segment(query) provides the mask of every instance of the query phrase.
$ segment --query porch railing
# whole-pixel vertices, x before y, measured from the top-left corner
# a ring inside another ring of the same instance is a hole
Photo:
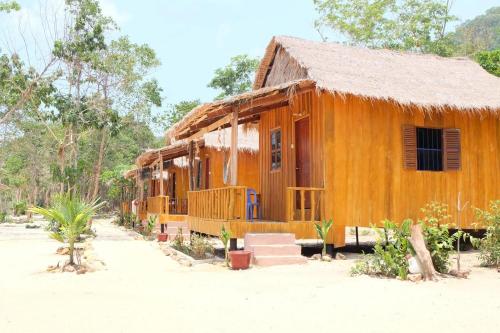
[[[246,205],[247,187],[243,186],[227,186],[229,187],[188,192],[188,215],[194,217],[210,219],[233,220],[239,219],[244,221],[246,218]]]
[[[324,218],[324,188],[302,187],[287,187],[286,208],[288,221],[295,222],[307,222],[305,221],[313,222],[322,221]]]
[[[169,197],[167,196],[156,196],[154,197],[148,197],[147,200],[147,212],[151,214],[168,214],[168,207]]]
[[[188,201],[187,199],[177,198],[170,198],[169,201],[169,213],[173,215],[186,215],[188,212]]]

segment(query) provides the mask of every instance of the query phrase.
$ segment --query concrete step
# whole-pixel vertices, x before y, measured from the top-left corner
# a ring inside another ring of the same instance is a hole
[[[168,227],[175,228],[181,227],[186,228],[188,228],[188,226],[187,222],[177,221],[169,221],[167,224]]]
[[[307,263],[307,258],[300,256],[253,256],[253,264],[259,266],[267,266],[286,265],[299,264],[303,264]]]
[[[287,245],[295,244],[295,235],[290,233],[248,233],[245,235],[244,242],[245,246],[262,245],[270,245],[289,244]]]
[[[291,244],[278,244],[276,245],[246,245],[245,250],[251,251],[254,256],[301,256],[301,248],[299,245]]]

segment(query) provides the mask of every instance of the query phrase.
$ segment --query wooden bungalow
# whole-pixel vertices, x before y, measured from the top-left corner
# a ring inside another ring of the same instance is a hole
[[[333,219],[334,227],[327,242],[339,246],[345,245],[345,227],[378,225],[386,218],[398,221],[408,218],[418,219],[421,207],[433,200],[447,203],[452,214],[456,216],[457,198],[471,207],[486,207],[489,200],[500,198],[500,181],[496,175],[500,168],[500,79],[489,74],[473,61],[462,58],[442,58],[437,56],[358,48],[333,43],[315,42],[289,37],[276,37],[271,40],[257,72],[253,91],[196,108],[167,133],[170,138],[194,143],[206,133],[225,127],[257,122],[259,126],[259,189],[262,217],[261,221],[250,221],[245,217],[246,189],[237,171],[241,161],[237,155],[238,131],[232,131],[230,150],[230,185],[205,191],[188,191],[188,221],[191,230],[218,235],[223,224],[238,239],[251,232],[293,232],[297,238],[316,238],[313,222]],[[473,211],[470,207],[462,214],[463,227],[468,228],[473,220]]]
[[[231,133],[231,128],[221,128],[216,131],[203,135],[201,139],[189,142],[185,140],[175,141],[160,149],[150,150],[140,155],[136,161],[137,169],[127,172],[126,177],[136,179],[137,187],[137,208],[136,213],[141,221],[147,220],[149,216],[154,215],[159,217],[158,222],[162,224],[184,221],[188,210],[187,198],[189,190],[207,191],[216,187],[223,187],[228,181],[228,164]],[[258,135],[258,131],[254,124],[239,125],[238,132],[240,139],[238,146],[238,158],[243,161],[238,170],[243,185],[259,192]]]

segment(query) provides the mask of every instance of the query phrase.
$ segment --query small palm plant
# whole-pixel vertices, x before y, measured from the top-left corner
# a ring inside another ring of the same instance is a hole
[[[231,233],[225,229],[224,224],[221,229],[221,232],[219,238],[222,242],[224,246],[225,256],[225,261],[227,265],[229,263],[228,250],[228,244],[231,237]]]
[[[326,256],[326,241],[328,233],[331,228],[333,224],[333,220],[330,219],[329,221],[323,220],[320,225],[319,223],[315,223],[316,233],[317,231],[318,236],[321,238],[323,243],[322,256]]]
[[[152,233],[156,224],[157,218],[157,216],[153,215],[151,216],[150,216],[147,223],[145,232],[147,236],[150,236]]]
[[[67,241],[69,248],[69,264],[74,266],[74,244],[79,238],[81,234],[88,230],[89,226],[88,223],[94,215],[105,203],[96,201],[89,203],[84,202],[79,198],[68,195],[61,195],[54,200],[54,205],[50,208],[34,207],[30,209],[31,212],[43,215],[47,219],[55,221],[60,225],[59,230],[50,234],[50,237],[61,242]]]

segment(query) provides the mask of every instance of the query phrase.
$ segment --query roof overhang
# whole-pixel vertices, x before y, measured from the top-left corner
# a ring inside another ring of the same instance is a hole
[[[228,127],[235,111],[237,111],[238,117],[238,124],[242,124],[259,120],[261,113],[269,110],[287,106],[290,104],[294,95],[315,89],[315,82],[310,80],[299,80],[288,82],[277,86],[267,87],[241,94],[225,100],[203,105],[193,110],[182,120],[167,132],[167,136],[178,140],[187,139],[186,142],[200,138],[204,134],[222,128]]]

